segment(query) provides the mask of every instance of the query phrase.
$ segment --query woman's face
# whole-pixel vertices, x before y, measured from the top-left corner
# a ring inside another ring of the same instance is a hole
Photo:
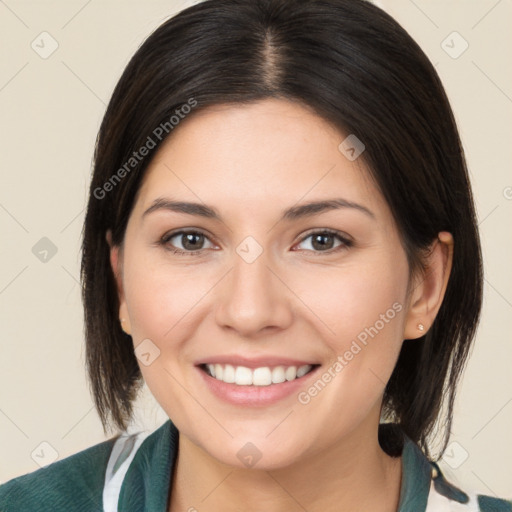
[[[379,420],[383,391],[395,365],[408,324],[408,265],[391,212],[354,151],[343,152],[338,148],[347,136],[308,110],[288,101],[266,100],[246,106],[224,106],[206,109],[183,121],[159,151],[147,171],[127,226],[123,250],[112,250],[112,265],[120,270],[121,317],[131,333],[139,364],[147,386],[182,434],[215,459],[234,466],[282,467],[331,448],[357,432],[375,432]]]

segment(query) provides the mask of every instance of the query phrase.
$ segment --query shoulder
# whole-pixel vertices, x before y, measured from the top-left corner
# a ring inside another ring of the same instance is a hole
[[[379,425],[379,440],[383,449],[391,456],[402,456],[402,479],[398,512],[409,512],[413,510],[417,512],[512,512],[512,501],[495,497],[480,494],[467,490],[461,490],[458,486],[446,479],[437,463],[428,459],[419,446],[415,443],[404,433],[399,425],[391,423]]]
[[[175,426],[169,420],[153,432],[145,431],[130,434],[126,432],[33,472],[13,479],[0,486],[0,512],[99,512],[123,510],[138,511],[147,510],[148,506],[153,510],[163,510],[167,496],[170,477],[177,452],[178,432]]]
[[[426,512],[512,512],[512,501],[495,497],[480,494],[466,490],[466,492],[447,480],[436,463],[431,462],[432,468],[432,477]]]
[[[69,511],[84,511],[91,512],[103,510],[102,501],[102,494],[106,469],[108,460],[116,438],[103,442],[28,474],[13,479],[0,486],[0,508],[1,512],[28,511],[48,512]]]

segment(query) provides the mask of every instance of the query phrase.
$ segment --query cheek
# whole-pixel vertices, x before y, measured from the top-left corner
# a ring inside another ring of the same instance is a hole
[[[311,436],[327,421],[330,426],[325,434],[333,439],[350,431],[374,411],[378,412],[384,390],[393,370],[401,348],[405,308],[405,285],[402,291],[394,279],[381,276],[377,279],[369,273],[359,273],[354,270],[335,279],[318,281],[314,291],[320,319],[315,322],[321,331],[323,344],[329,349],[330,356],[317,379],[301,390],[297,398],[300,405],[299,411],[307,417],[306,423],[311,425]],[[331,421],[336,418],[335,424]]]
[[[160,261],[156,262],[149,257],[138,257],[134,251],[131,261],[126,262],[124,277],[127,307],[132,321],[132,330],[135,343],[139,340],[146,338],[154,339],[156,343],[165,341],[168,345],[175,337],[175,333],[180,332],[181,338],[184,330],[192,327],[192,320],[197,321],[194,316],[195,306],[201,302],[211,288],[210,277],[204,273],[185,266],[172,266]]]
[[[136,355],[138,345],[148,347],[151,354],[150,364],[144,364],[144,359],[139,357],[139,366],[144,379],[155,398],[169,415],[173,412],[173,419],[180,423],[180,415],[175,412],[180,411],[186,415],[191,407],[187,404],[191,397],[181,387],[189,389],[187,369],[190,365],[189,345],[187,341],[194,338],[196,329],[201,322],[207,295],[215,281],[213,277],[189,268],[154,261],[149,255],[133,250],[130,259],[125,260],[124,275],[126,302],[131,322],[132,337]]]
[[[375,336],[392,340],[401,332],[407,285],[407,267],[399,262],[394,266],[381,261],[379,266],[372,264],[347,266],[337,269],[332,268],[320,273],[316,273],[311,279],[296,281],[296,287],[301,290],[298,294],[303,302],[317,317],[316,323],[326,335],[325,339],[329,341],[329,345],[338,353],[346,348],[352,340],[359,339],[364,342],[365,334],[370,337],[369,330]]]
[[[319,274],[301,289],[300,297],[315,314],[310,316],[330,354],[326,370],[331,373],[325,376],[332,390],[325,395],[325,402],[329,407],[342,405],[346,408],[352,404],[356,408],[371,404],[382,392],[392,372],[402,345],[405,319],[408,267],[405,258],[385,258],[380,255],[378,266],[372,261],[342,268]]]

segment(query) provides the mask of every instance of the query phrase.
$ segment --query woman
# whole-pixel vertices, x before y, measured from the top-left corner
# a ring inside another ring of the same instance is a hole
[[[170,419],[152,434],[121,435],[0,487],[1,510],[211,511],[224,510],[370,510],[377,511],[512,510],[512,502],[465,492],[445,480],[428,447],[433,433],[444,424],[444,449],[448,443],[456,385],[467,358],[480,313],[482,289],[481,256],[473,203],[464,157],[453,116],[437,74],[419,47],[397,23],[372,4],[359,0],[213,0],[190,7],[162,25],[143,44],[128,65],[113,94],[98,135],[93,176],[84,230],[82,269],[88,371],[102,425],[125,430],[131,417],[133,400],[144,381]]]

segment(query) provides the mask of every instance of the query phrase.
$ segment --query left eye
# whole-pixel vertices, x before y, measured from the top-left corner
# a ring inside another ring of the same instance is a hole
[[[311,250],[314,252],[327,252],[339,249],[339,248],[348,247],[351,245],[351,241],[336,232],[326,231],[316,231],[318,232],[311,233],[299,242],[302,244],[311,239],[311,241],[307,243],[305,250]],[[334,245],[337,238],[339,242],[338,245]]]

